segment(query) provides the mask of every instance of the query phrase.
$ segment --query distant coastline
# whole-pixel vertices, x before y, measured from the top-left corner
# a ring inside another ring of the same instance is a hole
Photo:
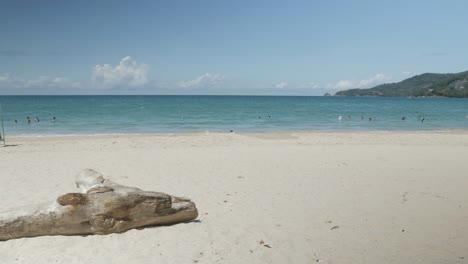
[[[425,97],[434,98],[438,97],[459,98],[468,98],[468,71],[464,71],[466,72],[441,74],[437,73],[426,73],[409,78],[397,83],[382,84],[368,89],[350,89],[336,92],[334,96],[363,96],[386,97]]]

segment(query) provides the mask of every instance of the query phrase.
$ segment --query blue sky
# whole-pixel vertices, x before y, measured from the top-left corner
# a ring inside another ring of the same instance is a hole
[[[66,1],[8,1],[0,0],[0,94],[228,94],[317,95],[349,88],[366,88],[382,83],[394,82],[425,72],[458,72],[468,70],[468,36],[465,31],[468,24],[468,1],[276,1]]]

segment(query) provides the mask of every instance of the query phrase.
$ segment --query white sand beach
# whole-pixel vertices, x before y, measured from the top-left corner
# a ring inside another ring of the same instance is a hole
[[[468,263],[468,131],[452,131],[448,132],[316,132],[242,134],[212,133],[165,135],[137,135],[19,138],[7,138],[8,147],[0,147],[0,211],[31,204],[54,201],[59,195],[77,191],[72,178],[83,169],[91,168],[101,172],[107,178],[118,183],[189,198],[196,203],[199,213],[198,221],[167,226],[133,230],[120,234],[80,236],[50,236],[18,239],[0,242],[0,263],[303,263]]]

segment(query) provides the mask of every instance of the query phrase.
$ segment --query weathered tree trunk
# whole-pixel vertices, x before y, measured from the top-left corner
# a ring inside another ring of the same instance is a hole
[[[30,237],[48,235],[80,235],[117,233],[126,231],[133,228],[158,225],[164,225],[195,220],[198,214],[195,204],[188,199],[171,196],[164,193],[143,191],[137,188],[120,185],[104,179],[100,173],[89,169],[80,172],[75,181],[77,186],[81,189],[82,193],[69,193],[58,197],[54,204],[37,209],[30,207],[0,213],[0,241],[24,237]]]

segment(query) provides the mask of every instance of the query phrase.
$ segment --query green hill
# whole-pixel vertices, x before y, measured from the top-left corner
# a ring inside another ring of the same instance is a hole
[[[423,96],[434,97],[468,97],[468,71],[458,73],[441,74],[433,73],[426,73],[409,78],[397,83],[383,84],[367,89],[351,89],[337,92],[335,96],[369,96],[400,97],[414,96],[415,97]]]

